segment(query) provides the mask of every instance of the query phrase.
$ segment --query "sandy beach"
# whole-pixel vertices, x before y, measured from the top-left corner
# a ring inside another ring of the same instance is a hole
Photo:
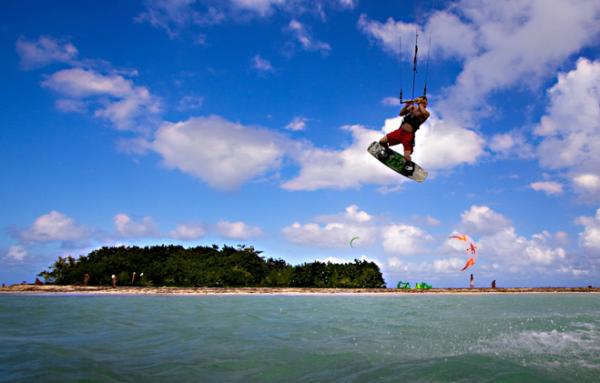
[[[600,293],[600,287],[551,287],[517,288],[433,288],[428,290],[384,288],[380,289],[372,288],[358,289],[350,288],[346,289],[340,288],[285,288],[251,287],[236,288],[230,287],[217,288],[201,287],[194,288],[190,287],[129,287],[125,286],[113,288],[109,286],[105,286],[47,285],[38,286],[34,285],[15,285],[8,287],[0,288],[0,294],[87,294],[128,295],[261,295],[270,295],[274,294],[283,295],[317,295],[332,294],[391,295],[414,294],[494,294],[537,293]]]

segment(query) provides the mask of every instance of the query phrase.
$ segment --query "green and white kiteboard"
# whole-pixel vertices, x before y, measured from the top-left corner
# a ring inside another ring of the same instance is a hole
[[[407,174],[404,169],[405,160],[404,156],[389,148],[384,148],[379,142],[375,141],[369,145],[367,151],[374,157],[391,169],[404,176],[417,182],[424,182],[428,175],[428,172],[415,163],[414,173],[410,174]],[[382,153],[386,153],[383,156]]]

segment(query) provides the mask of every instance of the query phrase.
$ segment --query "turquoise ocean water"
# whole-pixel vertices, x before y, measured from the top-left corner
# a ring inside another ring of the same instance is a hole
[[[7,382],[415,382],[600,382],[600,294],[531,294],[527,295],[496,295],[302,296],[42,296],[0,295],[0,382]]]

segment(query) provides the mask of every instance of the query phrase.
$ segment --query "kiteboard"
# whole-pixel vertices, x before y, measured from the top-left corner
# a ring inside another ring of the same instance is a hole
[[[369,145],[367,151],[374,157],[391,169],[404,176],[417,182],[424,182],[428,175],[428,172],[415,163],[414,166],[414,171],[412,174],[408,174],[404,169],[405,160],[404,156],[389,148],[384,148],[379,142],[375,141]]]

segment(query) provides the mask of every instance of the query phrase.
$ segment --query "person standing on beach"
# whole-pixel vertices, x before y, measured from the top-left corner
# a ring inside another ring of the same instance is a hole
[[[115,288],[116,288],[117,282],[117,278],[115,274],[114,273],[111,277],[112,281],[112,287]]]
[[[85,273],[83,279],[83,286],[88,286],[89,280],[90,280],[90,276],[89,273]]]
[[[470,274],[470,283],[469,287],[472,288],[474,288],[474,275],[472,274]]]

